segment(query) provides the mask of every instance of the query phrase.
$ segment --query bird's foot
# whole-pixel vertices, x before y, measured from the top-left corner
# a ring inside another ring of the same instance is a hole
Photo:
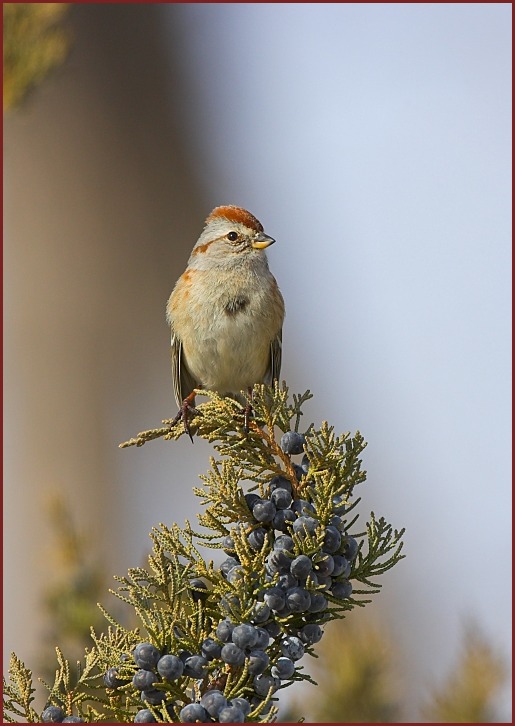
[[[241,417],[243,416],[243,426],[244,434],[248,435],[250,428],[249,424],[250,420],[253,415],[253,407],[251,402],[252,398],[252,394],[253,390],[250,386],[247,390],[249,399],[239,412],[234,414],[234,421],[241,421]],[[237,400],[240,404],[242,396],[238,395]]]
[[[195,390],[183,400],[178,412],[172,422],[172,426],[176,425],[180,421],[182,420],[185,433],[187,433],[192,443],[194,443],[189,424],[192,417],[200,412],[195,407]]]
[[[251,402],[253,395],[253,391],[252,387],[248,387],[248,394],[250,399],[245,406],[243,410],[244,422],[244,432],[247,436],[249,432],[249,424],[250,418],[253,413],[253,408]]]

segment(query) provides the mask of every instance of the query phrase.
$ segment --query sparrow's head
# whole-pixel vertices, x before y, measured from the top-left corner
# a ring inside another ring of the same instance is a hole
[[[263,250],[276,240],[264,233],[262,224],[249,212],[242,208],[230,205],[216,207],[209,215],[206,220],[204,229],[192,252],[190,259],[190,264],[196,267],[201,268],[212,266],[223,266],[236,264],[244,259],[254,258],[258,256],[264,258]]]

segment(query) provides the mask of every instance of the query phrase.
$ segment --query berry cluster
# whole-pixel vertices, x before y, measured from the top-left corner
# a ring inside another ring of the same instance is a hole
[[[209,661],[220,658],[226,663],[236,665],[230,653],[226,646],[216,642],[213,638],[207,638],[202,645],[202,654],[192,654],[187,651],[181,651],[178,655],[167,653],[162,655],[156,647],[148,642],[138,643],[133,652],[133,661],[138,668],[132,679],[132,684],[140,693],[141,700],[151,706],[165,705],[166,711],[173,720],[178,712],[181,723],[193,723],[197,722],[242,723],[253,707],[246,698],[227,699],[219,689],[208,689],[198,702],[191,702],[183,705],[176,700],[166,703],[168,692],[154,687],[159,683],[171,683],[175,681],[193,679],[201,682],[207,675]],[[117,668],[110,668],[104,676],[104,683],[109,688],[117,688],[129,682],[120,678]],[[139,709],[134,719],[134,723],[155,723],[156,719],[149,708]],[[247,633],[244,626],[240,626],[240,636],[238,640],[238,628],[232,625],[231,632],[235,632],[236,642],[245,647]],[[267,644],[269,635],[263,630]],[[222,622],[217,630],[224,631]],[[262,634],[261,641],[264,646],[264,638]]]
[[[43,723],[85,723],[82,719],[76,716],[71,715],[66,717],[62,708],[56,706],[50,705],[43,712],[41,717]]]
[[[227,557],[220,566],[221,581],[226,589],[218,604],[223,614],[222,620],[212,622],[212,632],[200,644],[199,653],[181,649],[174,653],[161,651],[149,642],[139,643],[131,653],[136,668],[131,681],[124,680],[116,668],[109,669],[103,677],[107,688],[116,689],[131,683],[145,705],[135,716],[135,723],[152,723],[156,721],[154,709],[165,710],[173,721],[178,717],[182,723],[242,723],[246,720],[260,720],[272,706],[271,697],[280,688],[305,677],[300,674],[298,662],[322,637],[330,603],[340,604],[351,596],[352,588],[349,578],[358,547],[357,541],[346,533],[344,521],[345,502],[342,496],[334,496],[329,508],[319,511],[313,482],[309,478],[309,458],[304,452],[306,437],[296,432],[287,432],[281,437],[280,448],[289,457],[304,454],[300,464],[292,463],[289,472],[274,477],[261,488],[261,495],[250,493],[243,496],[249,512],[221,541]],[[206,601],[210,594],[204,581],[195,577],[190,582],[193,602]],[[240,679],[239,697],[229,697],[230,688],[224,689],[228,676],[233,681]],[[253,553],[264,565],[251,570],[241,551]],[[297,481],[292,486],[291,470]]]
[[[234,654],[235,663],[241,664],[249,657],[249,673],[256,673],[253,683],[257,696],[265,696],[269,689],[277,690],[283,681],[291,680],[296,670],[295,662],[301,659],[306,648],[318,642],[324,633],[321,627],[325,620],[324,614],[329,606],[329,599],[340,601],[349,598],[353,592],[349,578],[353,562],[358,552],[358,541],[346,534],[342,515],[346,511],[343,496],[334,496],[332,503],[332,512],[327,524],[322,526],[312,499],[312,482],[308,481],[309,460],[305,453],[300,464],[292,464],[297,480],[303,481],[302,498],[294,493],[290,479],[283,476],[276,476],[270,480],[266,497],[251,493],[245,495],[245,500],[252,515],[253,523],[246,536],[249,547],[258,552],[270,541],[271,549],[265,560],[265,581],[269,584],[260,591],[253,610],[253,623],[263,625],[256,629],[278,639],[273,654],[280,656],[273,661],[262,649],[254,656],[258,665],[250,665],[251,654],[232,644],[228,646]],[[245,574],[235,551],[234,537],[228,535],[222,543],[228,556],[221,564],[221,571],[229,583],[234,583]],[[280,446],[289,456],[304,453],[305,435],[288,431],[282,436]],[[216,635],[221,639],[226,634],[230,621],[224,620],[220,625]],[[264,669],[257,674],[255,667]]]

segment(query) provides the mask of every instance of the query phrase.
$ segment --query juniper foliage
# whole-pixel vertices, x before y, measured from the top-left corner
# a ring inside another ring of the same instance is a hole
[[[115,577],[118,587],[110,592],[133,609],[141,625],[133,630],[125,629],[103,606],[99,606],[109,624],[103,635],[91,630],[92,645],[74,668],[57,648],[57,669],[53,685],[40,680],[48,691],[47,703],[87,722],[132,722],[135,718],[174,723],[187,720],[189,703],[203,710],[209,691],[220,690],[233,715],[244,712],[245,722],[270,723],[277,718],[277,692],[297,681],[312,681],[299,663],[303,654],[313,655],[325,623],[342,618],[355,607],[363,607],[381,587],[378,578],[402,559],[402,534],[372,512],[364,529],[359,530],[355,489],[367,479],[360,457],[366,444],[360,433],[339,435],[324,421],[319,428],[307,427],[301,466],[281,448],[281,436],[288,431],[299,431],[303,405],[311,396],[310,392],[290,398],[286,384],[272,386],[256,386],[251,397],[252,416],[246,432],[240,402],[208,391],[198,391],[209,400],[199,405],[191,422],[191,432],[211,442],[218,454],[194,491],[203,508],[196,529],[187,520],[184,526],[160,524],[150,532],[153,545],[147,567],[130,568],[126,577]],[[34,692],[31,673],[13,653],[8,683],[4,680],[4,720],[11,722],[37,723],[40,717],[33,708]],[[135,647],[144,642],[157,649],[156,659],[170,653],[180,658],[185,666],[181,676],[165,677],[156,663],[142,667],[156,676],[151,689],[141,692],[132,681],[141,667],[135,659]],[[229,639],[216,629],[221,624],[250,626],[251,637],[264,638],[258,652],[232,638],[232,654],[241,647],[241,661],[233,663],[219,651]],[[255,502],[265,502],[272,513],[271,490],[280,485],[293,499],[288,520],[256,519]],[[164,419],[162,427],[143,432],[119,446],[140,446],[154,439],[176,440],[186,433],[183,424]],[[302,555],[310,571],[303,579],[295,579],[289,569],[292,561]],[[228,557],[224,567],[204,558],[205,549],[224,550]],[[295,662],[292,676],[281,679],[280,675],[287,659]],[[211,720],[231,718],[227,712],[203,712]],[[267,596],[278,595],[282,605],[268,606]],[[286,550],[276,548],[282,535]]]
[[[3,102],[4,112],[19,106],[30,91],[42,82],[49,72],[59,66],[66,57],[71,43],[69,33],[62,22],[68,10],[69,3],[21,3],[3,3],[3,81]]]

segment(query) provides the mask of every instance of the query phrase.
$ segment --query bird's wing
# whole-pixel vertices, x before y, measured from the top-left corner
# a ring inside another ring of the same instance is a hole
[[[172,376],[174,394],[178,406],[181,406],[183,401],[198,385],[191,375],[185,363],[182,351],[182,343],[180,339],[174,331],[172,326],[171,345],[171,354]]]
[[[265,375],[265,382],[270,385],[272,385],[274,380],[279,378],[281,366],[282,354],[282,328],[271,342],[270,347],[270,359],[269,366]]]

